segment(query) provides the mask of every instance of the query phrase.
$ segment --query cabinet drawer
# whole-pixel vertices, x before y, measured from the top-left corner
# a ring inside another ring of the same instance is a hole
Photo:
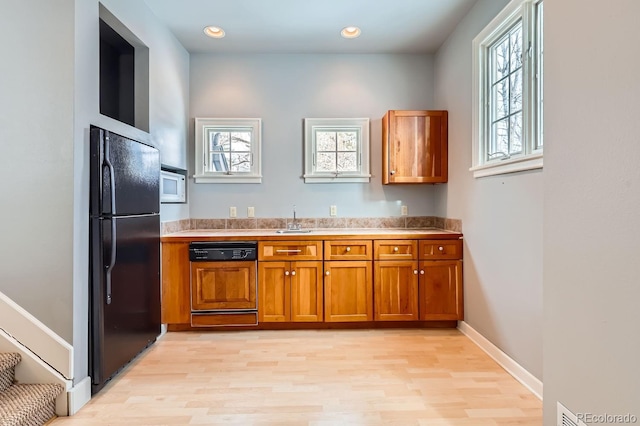
[[[458,240],[420,240],[419,247],[419,251],[420,259],[424,260],[443,259],[462,259],[462,241]]]
[[[205,327],[228,326],[254,326],[258,324],[257,312],[250,312],[248,313],[218,313],[196,314],[191,314],[191,327]]]
[[[376,240],[374,243],[374,260],[397,260],[401,259],[410,260],[417,259],[418,251],[417,241],[413,240]]]
[[[346,241],[324,241],[324,260],[372,260],[372,241],[368,240],[360,240]]]
[[[322,260],[322,241],[278,241],[276,242],[259,242],[258,249],[258,259],[263,261],[266,260],[283,260],[287,261],[302,260]]]

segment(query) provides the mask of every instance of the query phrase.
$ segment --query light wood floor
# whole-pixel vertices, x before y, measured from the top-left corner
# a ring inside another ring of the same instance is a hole
[[[51,424],[55,426],[74,425],[315,425],[537,425],[542,425],[542,403],[457,330],[388,329],[384,330],[323,330],[168,333],[126,369],[73,417],[55,419]]]

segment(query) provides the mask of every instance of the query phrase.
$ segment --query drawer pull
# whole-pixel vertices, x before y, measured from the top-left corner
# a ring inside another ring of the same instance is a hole
[[[346,247],[346,252],[350,252],[351,250],[351,248],[350,247]]]
[[[276,253],[300,253],[303,251],[300,249],[280,249],[276,250]]]
[[[444,249],[444,247],[443,246],[439,246],[438,249],[438,250],[442,252]]]
[[[394,247],[393,251],[396,252],[400,251],[399,250],[399,248],[398,247]]]
[[[325,273],[326,276],[329,276],[330,274],[329,270],[328,272],[327,270]]]
[[[420,274],[423,275],[425,274],[425,271],[424,270],[420,270]]]
[[[295,269],[294,271],[291,271],[291,275],[294,276],[296,275]]]

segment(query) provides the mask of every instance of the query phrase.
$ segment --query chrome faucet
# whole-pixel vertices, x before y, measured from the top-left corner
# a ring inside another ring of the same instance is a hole
[[[297,206],[293,205],[293,220],[292,222],[288,224],[288,230],[301,230],[301,225],[297,222],[296,215],[296,207]]]

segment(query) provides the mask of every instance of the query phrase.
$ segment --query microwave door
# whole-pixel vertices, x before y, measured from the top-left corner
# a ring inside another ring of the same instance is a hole
[[[162,171],[161,174],[160,180],[161,202],[166,203],[180,203],[185,202],[185,176],[180,174],[166,171]]]

